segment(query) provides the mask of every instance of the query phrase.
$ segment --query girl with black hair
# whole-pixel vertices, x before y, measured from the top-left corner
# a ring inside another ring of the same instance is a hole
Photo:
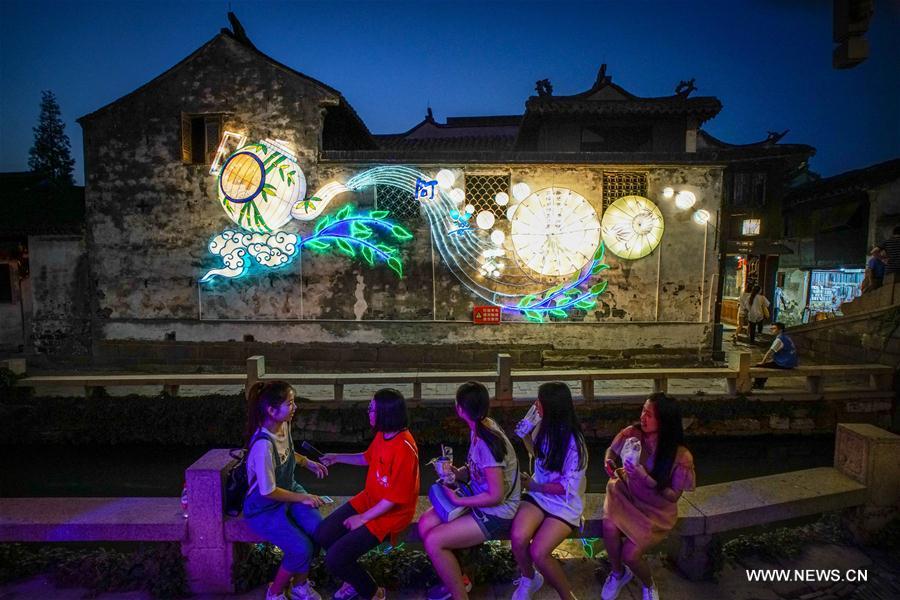
[[[368,408],[369,422],[376,435],[365,452],[352,454],[325,454],[321,460],[327,466],[339,463],[368,467],[365,488],[348,502],[330,514],[323,522],[316,535],[316,539],[326,550],[326,565],[330,572],[345,583],[334,595],[333,600],[349,600],[355,598],[384,600],[385,592],[359,563],[358,559],[390,536],[393,544],[399,534],[408,527],[414,517],[419,491],[419,465],[417,444],[408,429],[408,412],[403,394],[394,389],[381,389],[374,394]]]
[[[418,529],[426,551],[442,583],[428,590],[427,599],[432,600],[465,600],[472,585],[462,574],[453,550],[475,546],[485,541],[505,536],[509,531],[519,503],[520,489],[517,458],[512,444],[496,422],[489,418],[490,396],[484,385],[476,382],[468,382],[461,385],[456,392],[456,413],[470,429],[470,442],[466,466],[452,469],[456,480],[468,482],[472,491],[472,496],[457,496],[450,487],[444,491],[453,504],[472,508],[470,512],[445,523],[432,507],[420,517]]]
[[[659,600],[658,591],[654,584],[650,568],[643,557],[647,550],[661,542],[677,521],[677,503],[683,491],[692,491],[695,486],[693,456],[684,446],[681,411],[675,400],[663,393],[654,393],[644,404],[639,423],[625,428],[617,434],[606,454],[606,469],[610,476],[604,503],[603,538],[612,569],[602,588],[601,600],[614,600],[632,577],[637,576],[642,585],[643,600]],[[640,456],[634,449],[634,460],[623,459],[623,467],[616,469],[616,463],[626,446],[635,447],[632,438],[640,442]]]
[[[527,600],[541,588],[545,578],[561,598],[567,600],[574,598],[573,590],[558,561],[552,557],[553,550],[580,527],[584,505],[588,456],[585,440],[575,411],[570,388],[563,382],[548,382],[539,387],[536,407],[541,423],[529,434],[522,438],[535,460],[534,476],[522,475],[522,499],[512,525],[511,546],[521,574],[512,600]]]
[[[266,593],[267,600],[320,600],[320,596],[313,588],[308,576],[311,561],[318,551],[312,539],[322,519],[317,509],[323,502],[321,498],[310,494],[294,480],[294,467],[298,464],[321,478],[328,474],[326,467],[295,452],[290,427],[295,409],[295,396],[293,388],[287,382],[258,382],[247,391],[248,417],[245,437],[247,452],[247,469],[249,488],[243,507],[244,518],[254,532],[283,551],[283,560]]]

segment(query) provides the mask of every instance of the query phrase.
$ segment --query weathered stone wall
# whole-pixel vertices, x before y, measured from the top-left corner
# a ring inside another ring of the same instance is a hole
[[[271,273],[198,288],[197,281],[207,270],[219,266],[205,248],[210,238],[232,225],[216,202],[215,180],[206,166],[181,164],[181,113],[226,113],[225,129],[244,132],[251,139],[275,138],[294,145],[311,193],[332,178],[342,180],[373,165],[316,162],[321,145],[324,106],[338,101],[333,91],[279,67],[226,36],[219,36],[183,63],[132,94],[84,120],[87,181],[88,246],[94,287],[93,306],[95,343],[113,349],[117,340],[160,341],[173,330],[179,342],[243,341],[247,335],[260,342],[293,344],[298,353],[330,347],[343,358],[342,348],[362,348],[369,357],[387,347],[393,356],[408,355],[412,364],[422,364],[422,351],[434,346],[463,348],[458,355],[479,362],[467,349],[479,347],[492,353],[521,345],[530,349],[614,352],[665,349],[696,356],[710,346],[709,309],[715,270],[715,236],[690,220],[692,211],[680,211],[659,196],[665,185],[694,190],[700,207],[716,212],[723,192],[720,167],[622,166],[649,172],[649,196],[658,200],[667,225],[660,251],[639,261],[623,261],[607,252],[609,286],[595,311],[585,316],[582,324],[562,323],[477,327],[467,323],[476,300],[436,257],[426,222],[408,223],[416,238],[403,246],[404,278],[400,281],[385,267],[370,268],[345,257],[306,252],[289,267]],[[466,165],[467,172],[509,171],[513,181],[526,179],[534,190],[553,185],[574,189],[600,209],[603,166],[505,165]],[[285,228],[306,236],[313,225],[293,223]],[[371,193],[352,200],[371,205]],[[346,200],[339,196],[330,211]]]
[[[823,321],[792,328],[788,331],[802,357],[809,357],[820,362],[829,363],[880,363],[896,368],[900,367],[900,308],[896,305],[885,309]]]
[[[89,284],[88,265],[84,241],[81,236],[66,236],[46,235],[42,236],[30,236],[28,242],[33,308],[31,323],[32,344],[35,351],[41,354],[50,354],[68,358],[87,355],[90,351],[91,339],[91,322],[87,295],[85,291]]]

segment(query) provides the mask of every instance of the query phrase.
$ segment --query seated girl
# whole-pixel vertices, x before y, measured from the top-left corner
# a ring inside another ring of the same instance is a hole
[[[677,503],[683,491],[692,491],[696,485],[692,454],[684,447],[681,411],[674,399],[663,393],[654,393],[644,404],[639,423],[625,428],[617,434],[606,454],[606,469],[612,479],[608,482],[604,504],[603,537],[612,569],[602,589],[602,600],[614,600],[625,585],[636,575],[642,586],[643,600],[660,600],[649,565],[643,557],[648,550],[662,541],[677,521]],[[640,457],[633,462],[625,460],[623,468],[616,468],[616,464],[630,438],[640,441]]]
[[[541,423],[522,439],[535,459],[534,476],[522,475],[522,499],[512,525],[511,546],[521,574],[512,600],[528,600],[539,590],[545,579],[555,590],[561,599],[568,600],[575,598],[570,584],[560,564],[552,555],[553,550],[576,530],[580,529],[585,497],[588,453],[579,422],[576,416],[570,388],[562,382],[551,382],[540,385],[536,407]]]
[[[267,590],[266,600],[320,600],[320,596],[313,588],[308,576],[311,561],[317,552],[312,538],[322,519],[317,509],[323,503],[320,497],[310,494],[294,480],[295,464],[305,467],[320,478],[329,473],[324,466],[299,454],[295,453],[290,428],[295,408],[295,393],[287,382],[258,382],[248,391],[248,416],[246,434],[248,452],[246,461],[249,489],[243,508],[244,517],[253,531],[282,550],[283,559],[274,579]],[[293,578],[294,585],[288,590]]]
[[[345,583],[333,596],[334,600],[348,600],[355,598],[384,600],[385,593],[358,561],[361,556],[377,546],[389,535],[393,538],[407,528],[414,517],[419,491],[419,465],[417,444],[408,430],[408,415],[404,397],[395,389],[382,389],[375,393],[368,407],[369,422],[376,435],[365,453],[347,454],[325,454],[321,461],[328,466],[338,463],[368,467],[365,486],[363,490],[324,519],[315,539],[326,549],[326,566],[333,575]]]
[[[430,589],[427,595],[428,600],[465,600],[472,584],[464,579],[453,550],[470,547],[508,534],[519,503],[520,489],[517,458],[509,439],[495,422],[489,418],[490,396],[484,385],[476,382],[467,382],[459,387],[456,393],[456,414],[470,429],[470,442],[466,466],[452,469],[456,481],[469,482],[472,496],[458,496],[449,487],[445,491],[452,504],[471,508],[469,512],[445,523],[433,508],[425,512],[419,520],[419,535],[442,583]]]

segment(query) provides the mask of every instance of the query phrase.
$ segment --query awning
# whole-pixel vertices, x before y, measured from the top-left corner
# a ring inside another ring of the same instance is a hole
[[[782,242],[768,239],[741,239],[739,240],[728,240],[726,244],[727,253],[732,254],[778,255],[787,255],[794,254],[793,250]]]

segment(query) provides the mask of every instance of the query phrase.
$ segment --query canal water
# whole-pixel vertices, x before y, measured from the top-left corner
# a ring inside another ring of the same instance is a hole
[[[181,493],[185,469],[207,451],[209,447],[128,445],[85,447],[41,445],[2,445],[0,449],[0,497],[131,496],[177,496]],[[689,439],[687,444],[694,454],[699,486],[796,470],[831,465],[833,461],[834,436],[767,436]],[[334,465],[327,480],[315,480],[307,471],[299,469],[297,479],[312,492],[336,496],[353,494],[364,486],[365,468]],[[603,492],[608,477],[602,467],[602,456],[608,442],[589,447],[588,492]],[[427,493],[427,487],[435,480],[433,468],[424,464],[441,452],[435,447],[421,447],[422,493]],[[346,445],[335,446],[319,444],[319,449],[326,452],[345,452],[362,451],[365,447]],[[465,446],[453,447],[457,464],[464,460]],[[521,461],[525,458],[524,451],[518,443]]]

